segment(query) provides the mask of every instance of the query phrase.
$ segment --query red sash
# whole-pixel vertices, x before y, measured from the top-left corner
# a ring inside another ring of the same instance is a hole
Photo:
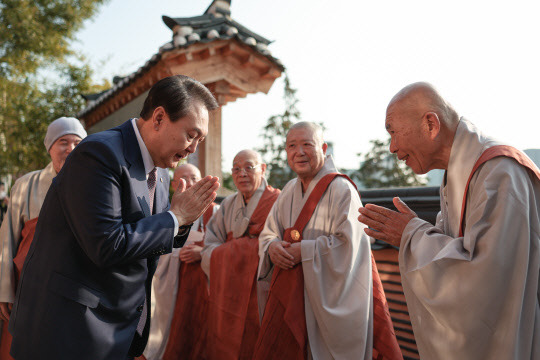
[[[489,148],[484,151],[473,167],[465,187],[460,218],[459,233],[459,237],[463,237],[464,227],[464,220],[466,208],[466,203],[469,185],[472,178],[477,169],[484,163],[496,157],[505,156],[513,159],[533,173],[539,181],[540,179],[540,171],[536,165],[522,152],[508,145],[498,145]]]
[[[17,284],[21,274],[25,259],[27,255],[33,240],[38,220],[37,216],[36,218],[27,221],[24,225],[21,233],[22,239],[18,247],[17,254],[13,260],[15,267],[16,284]]]
[[[259,319],[257,295],[256,277],[259,259],[258,252],[258,237],[263,229],[267,217],[280,192],[281,191],[268,186],[262,195],[250,219],[248,227],[248,236],[233,239],[232,232],[227,233],[226,243],[214,249],[211,256],[210,277],[209,318],[208,327],[209,359],[223,360],[252,359],[254,348],[259,331]]]
[[[303,271],[301,266],[295,266],[294,268],[286,271],[276,267],[273,273],[269,295],[256,348],[254,359],[307,359],[307,329],[305,320]],[[376,359],[403,359],[395,334],[382,284],[372,254],[371,259],[372,263],[374,324],[373,341],[374,355]],[[293,227],[285,230],[283,240],[292,243],[301,241],[303,232],[322,196],[331,182],[338,176],[342,176],[351,182],[356,189],[356,185],[344,174],[332,173],[324,176],[316,185],[305,204]],[[292,239],[291,234],[293,230],[301,234],[297,240]]]
[[[188,263],[181,262],[179,272],[179,280],[178,289],[173,318],[171,322],[171,326],[169,338],[163,357],[164,360],[190,359],[197,360],[207,358],[207,328],[208,294],[207,281],[206,276],[200,266],[200,262]],[[204,229],[213,213],[213,208],[216,204],[213,203],[203,214],[203,223]],[[203,240],[194,244],[204,246]]]
[[[38,219],[37,217],[26,222],[23,227],[21,235],[22,239],[18,247],[16,255],[13,260],[15,269],[15,290],[16,288],[21,274],[25,259],[33,240]],[[11,335],[8,331],[8,322],[3,322],[0,343],[0,360],[14,360],[9,354],[12,339]]]

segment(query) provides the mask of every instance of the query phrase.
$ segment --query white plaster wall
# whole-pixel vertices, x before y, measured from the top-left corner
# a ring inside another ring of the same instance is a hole
[[[90,134],[106,130],[120,125],[126,121],[131,118],[138,117],[149,91],[147,91],[142,94],[134,99],[130,102],[102,120],[88,129],[88,133]]]

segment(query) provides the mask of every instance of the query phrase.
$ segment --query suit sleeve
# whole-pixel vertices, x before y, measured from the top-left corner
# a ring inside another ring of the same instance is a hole
[[[129,179],[118,159],[118,155],[108,146],[100,142],[82,142],[70,157],[53,185],[58,195],[63,214],[77,241],[88,257],[98,266],[105,267],[127,263],[140,259],[172,252],[174,232],[174,221],[169,213],[165,212],[147,217],[141,212],[131,210],[140,208],[137,197],[131,193],[130,185],[122,183]]]

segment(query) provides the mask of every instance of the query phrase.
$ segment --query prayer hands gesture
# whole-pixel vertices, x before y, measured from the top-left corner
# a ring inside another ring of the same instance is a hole
[[[193,223],[196,219],[200,217],[217,196],[216,192],[220,185],[218,178],[209,175],[202,179],[186,190],[186,184],[185,180],[181,179],[178,187],[172,197],[170,210],[174,213],[178,220],[179,226],[187,225]]]
[[[296,265],[301,261],[301,247],[300,243],[291,244],[285,241],[275,241],[270,244],[268,250],[269,255],[271,260],[273,264],[285,270],[293,268]]]
[[[394,197],[393,202],[398,212],[391,210],[372,204],[368,204],[364,207],[359,208],[359,215],[358,220],[369,227],[364,229],[365,233],[369,236],[386,242],[394,246],[399,247],[404,229],[411,219],[418,216],[398,197]]]
[[[192,263],[201,260],[201,254],[200,254],[203,248],[200,246],[193,244],[188,244],[190,245],[186,245],[180,250],[179,255],[179,257],[182,262],[188,263]]]
[[[10,315],[13,305],[12,303],[2,302],[0,302],[0,321],[9,321]]]

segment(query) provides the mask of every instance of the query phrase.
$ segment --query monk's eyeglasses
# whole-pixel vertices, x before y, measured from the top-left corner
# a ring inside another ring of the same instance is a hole
[[[252,166],[248,166],[244,168],[238,167],[233,167],[231,170],[232,174],[239,174],[243,171],[244,171],[248,174],[253,174],[255,171],[260,165],[261,164],[259,164]]]

